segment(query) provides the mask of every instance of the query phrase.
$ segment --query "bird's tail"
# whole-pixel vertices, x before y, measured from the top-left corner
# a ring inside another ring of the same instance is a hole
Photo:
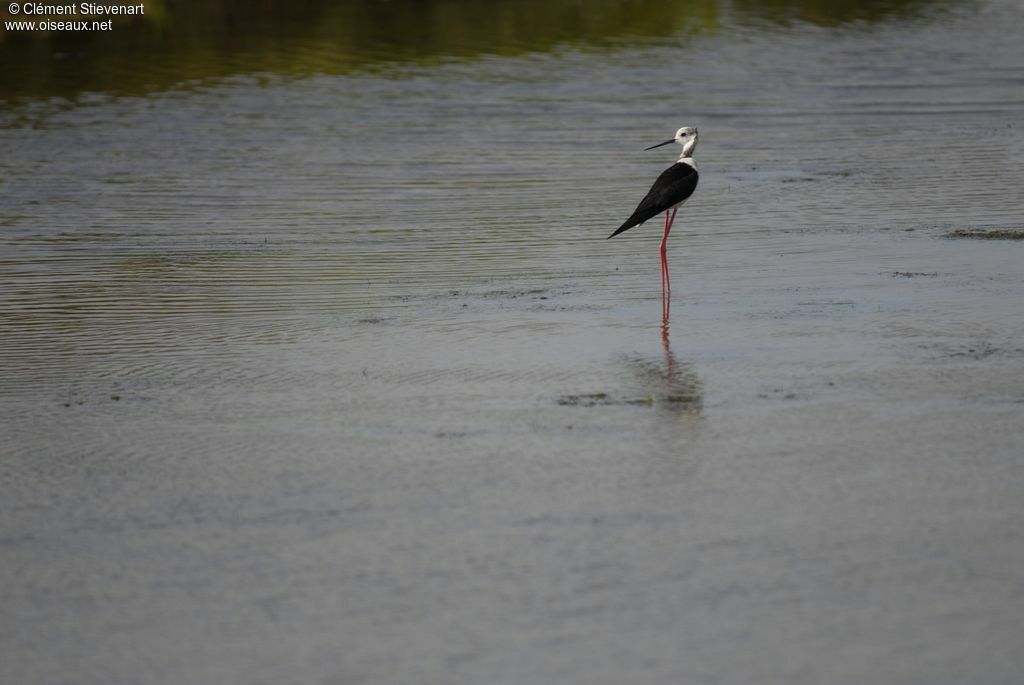
[[[609,239],[639,224],[631,221],[627,221],[606,238]]]

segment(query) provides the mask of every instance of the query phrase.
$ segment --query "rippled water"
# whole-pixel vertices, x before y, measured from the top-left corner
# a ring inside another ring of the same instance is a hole
[[[808,25],[781,28],[736,26],[728,33],[601,53],[566,51],[368,74],[295,80],[240,76],[221,83],[135,98],[86,97],[75,106],[37,104],[9,109],[3,131],[5,360],[31,373],[44,354],[73,365],[88,355],[163,350],[283,334],[343,312],[401,307],[406,296],[513,279],[572,281],[601,301],[652,296],[650,228],[608,244],[603,238],[672,157],[639,150],[682,122],[700,125],[701,193],[677,228],[676,262],[699,282],[710,263],[686,264],[687,252],[799,248],[800,238],[778,238],[780,232],[867,231],[1018,225],[1021,159],[1016,117],[1024,101],[1015,32],[998,29],[1014,23],[1016,8],[997,4],[929,20],[827,30]],[[57,337],[60,349],[44,350]]]
[[[0,114],[0,366],[7,524],[0,525],[6,654],[21,682],[167,682],[286,682],[297,674],[305,682],[1012,682],[1022,663],[1005,649],[1019,629],[1019,496],[1022,244],[945,240],[953,228],[1022,230],[1024,67],[1020,4],[994,0],[974,3],[701,3],[666,17],[663,3],[617,3],[575,30],[572,5],[550,2],[549,30],[532,30],[514,3],[495,3],[493,15],[443,19],[458,3],[432,3],[391,31],[373,12],[342,50],[308,33],[310,15],[283,25],[279,48],[152,55],[153,69],[119,80],[25,61],[27,79],[8,71]],[[655,225],[606,241],[673,154],[641,151],[684,124],[699,126],[700,189],[681,212],[668,247],[675,297],[670,335],[661,329]],[[85,64],[125,74],[136,54],[98,45],[115,56]]]

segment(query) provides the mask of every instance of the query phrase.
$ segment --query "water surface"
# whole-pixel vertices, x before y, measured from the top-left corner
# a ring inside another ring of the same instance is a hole
[[[4,36],[0,123],[0,387],[4,515],[0,530],[1,655],[18,682],[626,683],[1007,683],[1019,681],[1021,523],[1024,244],[942,238],[956,228],[1020,230],[1024,148],[1019,122],[1024,97],[1017,3],[997,0],[973,3],[596,3],[584,14],[577,3],[308,3],[242,16],[231,2],[184,11],[176,4],[100,39]],[[673,156],[665,150],[641,152],[684,124],[699,126],[700,188],[678,217],[669,248],[674,297],[670,326],[662,327],[655,224],[606,240]]]

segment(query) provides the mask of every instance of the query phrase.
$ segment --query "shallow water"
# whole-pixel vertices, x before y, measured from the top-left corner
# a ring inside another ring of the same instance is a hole
[[[608,18],[574,30],[571,12],[555,2],[548,33],[523,25],[513,2],[494,5],[507,30],[469,39],[487,16],[429,23],[469,28],[450,35],[397,31],[387,40],[355,39],[334,54],[305,30],[282,31],[278,50],[227,49],[225,60],[169,59],[133,79],[115,77],[134,54],[113,43],[93,71],[7,71],[0,123],[0,355],[4,514],[0,527],[0,656],[16,682],[624,683],[1016,683],[1021,677],[1021,470],[1024,451],[1024,243],[943,239],[953,229],[1022,229],[1024,54],[1018,47],[1024,9],[1008,0],[962,4],[872,3],[853,5],[706,3],[662,23],[611,2]],[[665,150],[641,152],[685,123],[700,127],[700,188],[680,214],[669,245],[674,297],[670,326],[662,327],[655,224],[606,240],[672,156]]]

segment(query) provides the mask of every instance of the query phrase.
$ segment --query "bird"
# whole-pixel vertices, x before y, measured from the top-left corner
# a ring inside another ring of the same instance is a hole
[[[641,224],[665,211],[664,233],[660,246],[662,279],[663,314],[667,321],[671,292],[666,254],[666,243],[679,206],[686,202],[696,189],[699,177],[693,155],[699,134],[695,127],[685,126],[678,129],[673,138],[645,149],[650,150],[676,142],[683,147],[678,161],[661,173],[630,217],[608,237],[609,239],[629,229]]]

